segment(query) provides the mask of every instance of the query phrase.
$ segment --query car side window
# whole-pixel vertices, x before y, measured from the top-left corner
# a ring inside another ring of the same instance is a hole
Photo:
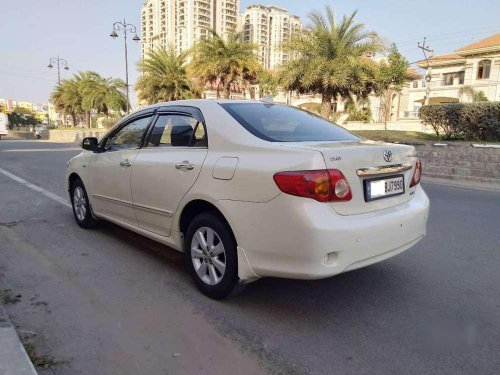
[[[204,125],[193,117],[187,115],[173,114],[166,114],[164,115],[159,115],[152,132],[148,143],[148,147],[207,147],[206,136]]]
[[[117,132],[106,140],[106,144],[105,146],[106,150],[114,150],[129,149],[138,148],[141,146],[143,137],[150,121],[152,116],[145,117],[139,118],[129,123],[123,127]]]

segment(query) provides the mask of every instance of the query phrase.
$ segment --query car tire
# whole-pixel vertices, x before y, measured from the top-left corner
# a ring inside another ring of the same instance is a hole
[[[184,249],[188,268],[194,281],[201,292],[211,298],[216,299],[222,299],[228,296],[235,288],[238,283],[238,273],[237,246],[233,235],[228,225],[216,215],[209,213],[202,213],[194,218],[189,225],[185,238],[184,245]]]
[[[79,226],[83,228],[88,229],[95,227],[97,224],[97,220],[93,217],[90,204],[86,190],[82,181],[78,178],[71,186],[70,194],[72,207],[74,216],[76,221]]]

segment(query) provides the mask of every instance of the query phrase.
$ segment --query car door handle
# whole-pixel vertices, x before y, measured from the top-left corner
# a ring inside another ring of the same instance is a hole
[[[130,167],[132,165],[128,160],[128,159],[123,160],[125,161],[120,162],[120,166],[125,167]]]
[[[184,161],[184,162],[176,164],[175,163],[175,168],[179,170],[181,169],[188,170],[193,170],[194,168],[194,164],[189,163],[188,161]]]

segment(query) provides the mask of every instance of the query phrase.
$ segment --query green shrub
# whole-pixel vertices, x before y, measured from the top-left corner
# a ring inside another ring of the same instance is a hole
[[[350,113],[347,119],[347,121],[360,121],[364,123],[368,123],[371,121],[372,117],[371,110],[368,108],[363,108],[359,109],[351,109]]]
[[[120,118],[105,118],[103,119],[102,120],[102,125],[105,129],[109,129],[113,127],[119,120],[120,122]]]
[[[423,106],[420,111],[419,116],[423,123],[431,126],[439,137],[443,132],[446,139],[456,138],[464,138],[468,140],[491,141],[496,141],[500,140],[500,102],[479,102],[477,103],[458,103],[436,104]]]

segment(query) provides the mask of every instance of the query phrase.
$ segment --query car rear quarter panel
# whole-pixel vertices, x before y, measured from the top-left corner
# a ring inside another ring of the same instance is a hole
[[[226,199],[253,202],[266,202],[276,197],[280,192],[273,179],[274,174],[279,171],[317,169],[325,169],[325,163],[321,153],[314,150],[297,149],[286,147],[278,143],[264,141],[254,136],[245,129],[217,103],[213,102],[200,106],[204,116],[207,128],[209,147],[208,154],[199,177],[186,199],[191,195],[204,194],[210,196],[214,200]],[[214,179],[214,169],[218,160],[223,157],[239,159],[232,179]]]

